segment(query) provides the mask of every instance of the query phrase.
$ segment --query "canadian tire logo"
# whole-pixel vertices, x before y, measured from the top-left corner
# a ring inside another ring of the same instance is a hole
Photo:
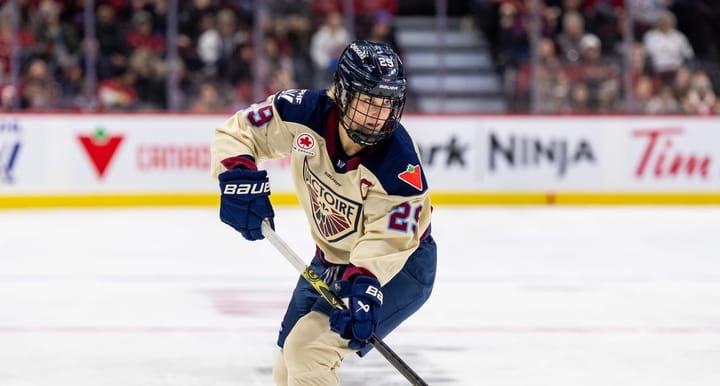
[[[93,135],[79,135],[78,138],[88,156],[92,162],[98,177],[102,179],[107,169],[124,137],[120,135],[107,136],[104,128],[97,128]]]
[[[423,189],[423,185],[421,172],[420,165],[412,165],[408,164],[406,170],[398,174],[398,178],[421,192]]]

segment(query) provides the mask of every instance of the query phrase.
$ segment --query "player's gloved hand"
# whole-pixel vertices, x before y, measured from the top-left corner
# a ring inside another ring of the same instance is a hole
[[[331,330],[337,333],[342,337],[350,340],[349,347],[353,349],[362,349],[374,333],[379,319],[379,309],[383,303],[383,295],[378,280],[369,276],[355,276],[352,282],[348,280],[339,280],[334,282],[332,286],[333,291],[341,298],[348,298],[348,308],[343,310],[333,309],[330,314],[330,322]]]
[[[274,230],[274,212],[269,200],[270,190],[269,181],[266,170],[233,169],[222,173],[218,176],[221,193],[220,212],[221,221],[231,226],[241,233],[246,240],[259,240],[264,238],[261,229],[261,223],[267,217]]]

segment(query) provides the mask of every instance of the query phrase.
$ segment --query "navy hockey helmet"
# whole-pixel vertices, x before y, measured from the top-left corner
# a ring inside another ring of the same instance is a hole
[[[404,108],[406,96],[406,81],[402,63],[398,55],[388,45],[362,40],[356,40],[347,46],[339,57],[334,79],[335,91],[335,99],[342,116],[340,123],[352,141],[362,145],[372,146],[387,138],[398,125]]]

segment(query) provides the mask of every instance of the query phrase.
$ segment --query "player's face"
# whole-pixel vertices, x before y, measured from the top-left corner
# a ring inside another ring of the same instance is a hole
[[[371,134],[376,133],[382,130],[392,111],[393,107],[392,102],[390,98],[374,97],[364,94],[358,93],[351,102],[345,118],[353,130],[357,130],[367,134]]]

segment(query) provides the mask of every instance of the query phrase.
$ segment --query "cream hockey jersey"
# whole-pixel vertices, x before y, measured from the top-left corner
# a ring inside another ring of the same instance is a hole
[[[291,155],[291,168],[296,193],[307,218],[314,241],[321,252],[321,257],[332,264],[350,264],[370,270],[383,286],[398,273],[424,236],[429,232],[431,209],[427,183],[420,160],[418,148],[402,125],[398,126],[391,136],[379,144],[365,149],[356,156],[349,157],[344,154],[338,135],[339,110],[324,90],[287,90],[268,97],[266,101],[251,106],[236,113],[216,129],[212,147],[212,173],[214,177],[226,170],[221,161],[229,158],[250,155],[258,162]]]

